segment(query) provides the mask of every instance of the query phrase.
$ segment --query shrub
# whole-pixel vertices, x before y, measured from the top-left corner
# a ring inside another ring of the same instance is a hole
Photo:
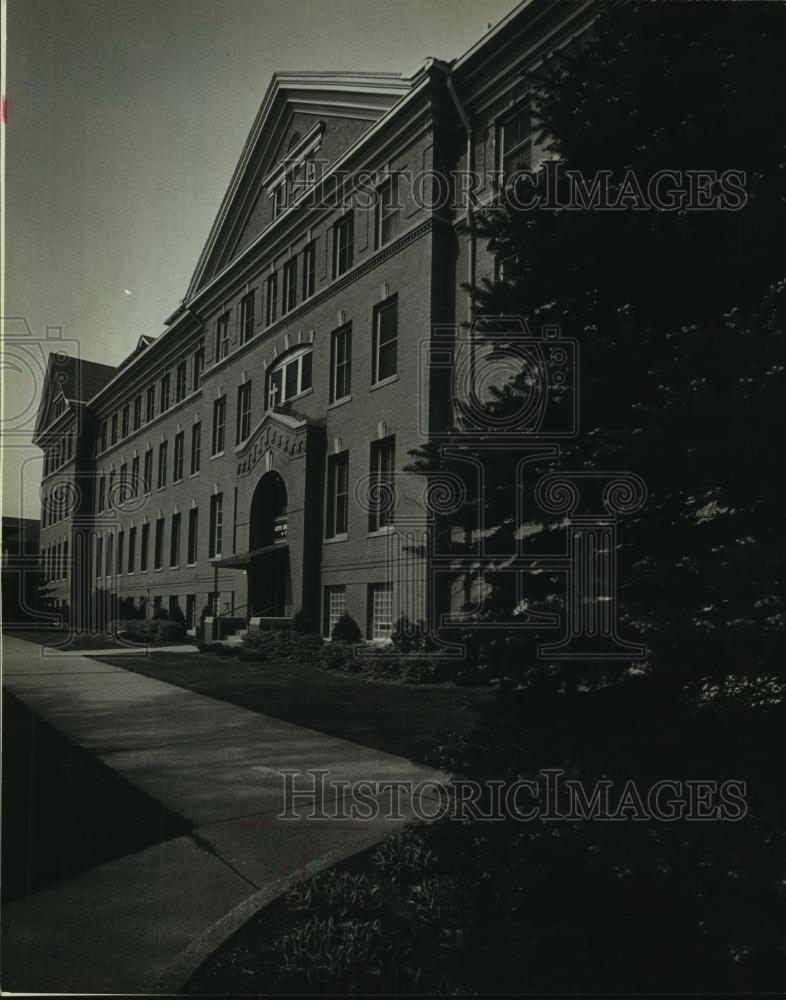
[[[302,634],[308,634],[316,632],[316,625],[310,616],[301,608],[293,615],[291,627],[295,632]]]
[[[362,633],[356,621],[349,614],[342,614],[338,619],[334,625],[331,634],[332,641],[347,643],[359,643],[362,638]]]
[[[300,633],[290,629],[270,629],[248,634],[243,639],[243,648],[265,652],[268,659],[278,659],[286,662],[305,663],[317,662],[323,651],[324,644],[318,635],[311,633]]]
[[[426,629],[424,621],[420,620],[413,624],[406,614],[401,614],[394,624],[391,633],[391,639],[394,646],[403,653],[410,653],[424,649]]]
[[[282,967],[285,972],[304,979],[307,983],[332,982],[348,978],[348,990],[353,991],[357,983],[357,977],[374,957],[383,941],[381,921],[346,920],[338,922],[332,916],[325,918],[313,917],[301,924],[295,926],[290,933],[284,936],[282,952]]]
[[[412,882],[421,880],[432,874],[437,862],[437,858],[434,852],[428,849],[422,836],[416,831],[410,829],[395,834],[387,839],[378,847],[373,856],[375,862],[383,874],[395,882]]]
[[[164,621],[169,620],[169,614],[166,608],[162,606],[155,609],[154,610],[152,617],[154,621]]]
[[[155,635],[155,641],[169,643],[182,641],[186,636],[186,632],[185,623],[181,623],[175,620],[160,620],[156,622]]]
[[[187,629],[186,620],[178,601],[176,601],[170,615],[171,620],[181,625],[185,631]]]
[[[377,911],[381,904],[380,887],[365,875],[331,870],[321,873],[293,887],[286,897],[288,906],[293,910],[315,915],[343,917],[363,911]]]

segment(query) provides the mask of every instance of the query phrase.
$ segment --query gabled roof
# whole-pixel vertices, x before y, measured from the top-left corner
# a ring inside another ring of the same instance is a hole
[[[274,74],[261,104],[236,168],[190,282],[184,301],[189,301],[220,265],[218,261],[238,220],[249,213],[259,193],[261,180],[273,165],[280,141],[287,123],[296,112],[333,117],[346,117],[368,122],[369,128],[411,89],[411,80],[396,73],[330,72],[283,72]]]
[[[53,411],[54,403],[61,394],[68,403],[85,404],[107,384],[117,371],[115,367],[70,356],[59,352],[49,354],[43,390],[38,412],[34,434],[34,442],[55,418]]]

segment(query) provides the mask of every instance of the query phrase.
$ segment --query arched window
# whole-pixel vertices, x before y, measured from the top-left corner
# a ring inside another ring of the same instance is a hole
[[[268,408],[271,409],[300,395],[312,388],[312,347],[308,345],[287,353],[283,356],[268,370],[267,381],[267,392]]]

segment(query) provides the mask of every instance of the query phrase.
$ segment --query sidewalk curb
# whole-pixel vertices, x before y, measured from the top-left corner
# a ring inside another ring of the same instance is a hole
[[[275,881],[253,893],[195,938],[169,965],[163,973],[144,985],[144,992],[155,994],[182,995],[182,988],[203,962],[208,958],[253,916],[287,892],[292,886],[380,842],[390,835],[377,833],[358,849],[348,852],[342,848],[338,848],[323,855],[294,872]]]

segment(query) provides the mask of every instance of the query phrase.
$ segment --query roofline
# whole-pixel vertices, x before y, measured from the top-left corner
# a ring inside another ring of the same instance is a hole
[[[116,374],[92,397],[82,405],[94,404],[120,377],[128,375],[145,357],[150,350],[169,340],[169,336],[189,317],[201,322],[193,309],[193,304],[223,278],[229,270],[248,257],[264,238],[269,237],[286,217],[297,202],[275,219],[253,240],[204,285],[192,292],[197,273],[207,257],[208,248],[214,245],[212,238],[226,218],[228,208],[250,157],[259,128],[269,113],[280,90],[281,82],[293,82],[299,80],[320,80],[326,83],[353,80],[399,82],[402,96],[390,106],[371,127],[356,140],[319,180],[320,184],[330,180],[357,151],[370,141],[427,88],[432,67],[447,75],[459,72],[475,59],[482,50],[495,42],[528,8],[548,6],[543,0],[523,0],[513,10],[487,32],[465,53],[451,62],[429,57],[410,77],[394,72],[334,71],[278,71],[273,74],[248,135],[203,249],[199,257],[184,297],[165,321],[163,330],[152,342],[123,366],[104,366],[117,368]]]
[[[542,5],[544,0],[522,0],[513,10],[489,30],[470,48],[452,63],[452,72],[460,72],[465,65],[473,60],[476,55],[485,47],[495,41],[499,35],[507,29],[511,23],[515,20],[528,8],[534,5]]]

